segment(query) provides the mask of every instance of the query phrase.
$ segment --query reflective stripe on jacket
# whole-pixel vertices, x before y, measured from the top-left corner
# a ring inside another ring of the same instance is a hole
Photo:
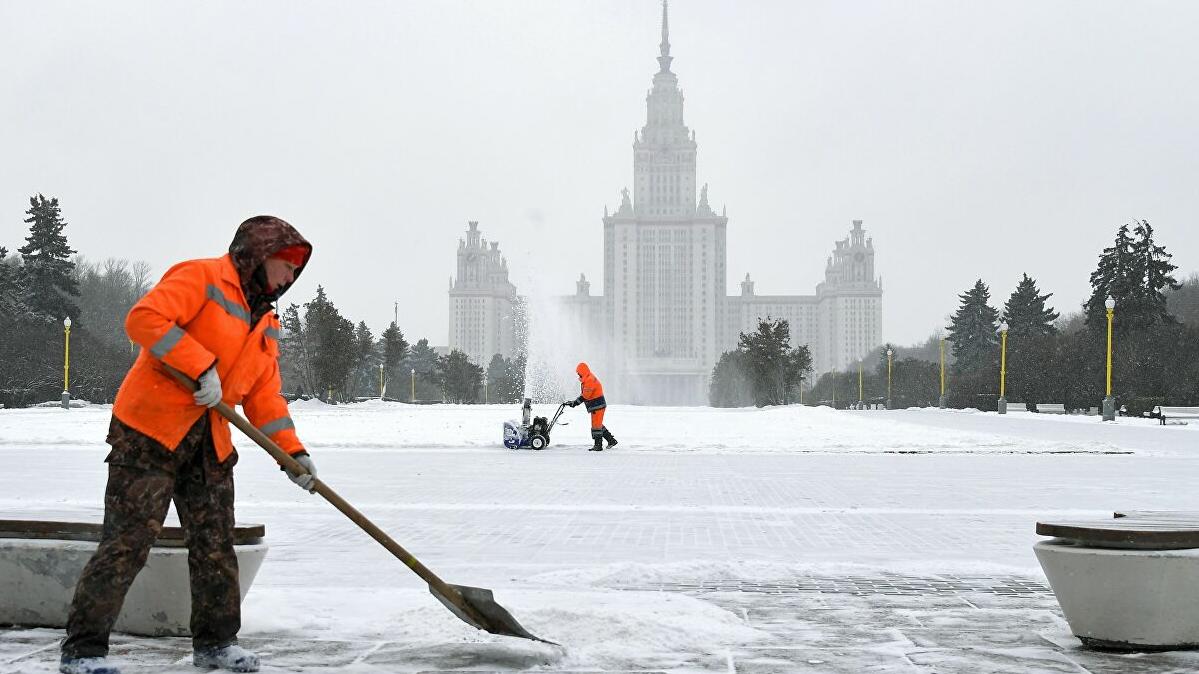
[[[115,417],[173,451],[206,408],[196,405],[192,394],[165,372],[164,363],[195,379],[215,363],[222,386],[224,403],[242,406],[249,420],[291,455],[303,450],[281,393],[282,384],[278,364],[279,322],[272,310],[251,327],[251,314],[230,255],[215,258],[185,261],[169,269],[160,282],[132,308],[126,320],[127,335],[143,348],[119,389],[113,408]],[[222,462],[234,452],[228,421],[212,410],[209,416],[217,458]]]

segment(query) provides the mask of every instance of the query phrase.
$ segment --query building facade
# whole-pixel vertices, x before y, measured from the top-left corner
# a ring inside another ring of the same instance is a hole
[[[706,401],[708,376],[722,349],[726,286],[725,270],[727,217],[714,213],[707,202],[707,187],[697,188],[696,135],[684,123],[684,98],[671,67],[667,9],[664,4],[657,72],[646,98],[647,120],[633,140],[633,196],[625,189],[617,212],[604,216],[604,331],[609,337],[608,365],[613,369],[616,388],[626,391],[628,401],[668,404],[698,404]]]
[[[835,244],[835,248],[826,265],[824,281],[819,284],[814,295],[758,295],[748,272],[741,284],[741,295],[727,297],[725,345],[730,349],[736,346],[740,333],[753,331],[762,318],[785,319],[790,324],[792,345],[808,345],[815,374],[847,368],[882,343],[881,281],[874,276],[874,250],[872,240],[866,237],[861,220],[855,220],[848,236]]]

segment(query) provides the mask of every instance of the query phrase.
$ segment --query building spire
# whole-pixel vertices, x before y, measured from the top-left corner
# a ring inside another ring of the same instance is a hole
[[[668,0],[663,0],[662,5],[662,15],[661,32],[660,55],[657,59],[659,63],[662,72],[668,72],[672,58],[670,55],[669,30],[668,13]]]

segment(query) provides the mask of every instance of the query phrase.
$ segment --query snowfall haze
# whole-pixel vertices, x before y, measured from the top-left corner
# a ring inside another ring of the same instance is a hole
[[[615,2],[261,3],[4,3],[0,9],[0,243],[14,250],[26,235],[23,212],[31,193],[59,197],[71,245],[92,260],[115,256],[148,261],[157,276],[177,260],[221,254],[240,220],[258,212],[284,216],[316,245],[312,264],[283,302],[306,302],[321,283],[344,314],[381,332],[399,302],[400,325],[409,337],[447,343],[446,287],[465,222],[476,219],[524,278],[548,293],[570,294],[580,272],[602,287],[602,214],[631,182],[630,142],[645,118],[645,93],[657,68],[658,2]],[[884,291],[884,339],[901,344],[919,341],[944,324],[960,292],[981,276],[1004,298],[1027,271],[1065,313],[1076,309],[1089,292],[1085,279],[1116,226],[1137,217],[1149,220],[1178,261],[1196,260],[1199,92],[1193,84],[1199,6],[1185,3],[717,2],[679,0],[671,5],[672,66],[687,99],[686,120],[699,141],[698,180],[709,185],[713,208],[728,207],[728,294],[748,271],[762,294],[807,294],[821,278],[827,253],[853,219],[863,219],[875,242]]]

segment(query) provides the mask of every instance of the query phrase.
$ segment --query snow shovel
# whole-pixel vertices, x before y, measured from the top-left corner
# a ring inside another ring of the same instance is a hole
[[[407,566],[428,584],[430,592],[457,617],[473,627],[493,634],[523,638],[560,646],[556,643],[533,635],[520,625],[512,615],[495,601],[492,590],[446,583],[442,580],[377,526],[319,479],[314,477],[316,491]],[[299,475],[308,474],[307,470],[247,420],[222,401],[212,408],[264,449],[289,472]],[[183,373],[164,364],[164,368],[191,391],[198,390],[198,385]]]

